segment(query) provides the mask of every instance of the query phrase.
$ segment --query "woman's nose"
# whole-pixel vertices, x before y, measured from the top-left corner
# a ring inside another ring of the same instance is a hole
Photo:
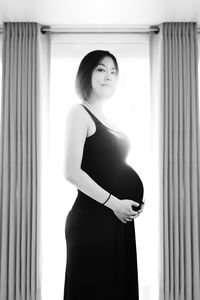
[[[107,72],[105,76],[105,79],[109,79],[110,81],[111,77],[111,74]]]

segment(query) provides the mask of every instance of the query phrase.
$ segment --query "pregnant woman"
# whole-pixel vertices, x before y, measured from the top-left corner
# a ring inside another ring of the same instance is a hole
[[[135,235],[134,219],[142,213],[144,205],[143,198],[143,185],[139,176],[125,161],[130,149],[130,142],[127,136],[119,129],[107,121],[102,111],[104,101],[111,97],[116,89],[119,73],[118,64],[115,56],[108,51],[100,50],[94,50],[86,55],[81,62],[76,77],[75,88],[83,103],[73,105],[67,112],[64,173],[67,180],[77,187],[77,196],[73,205],[66,218],[65,231],[67,250],[67,258],[64,289],[64,300],[129,300],[139,300],[138,285],[137,258]]]

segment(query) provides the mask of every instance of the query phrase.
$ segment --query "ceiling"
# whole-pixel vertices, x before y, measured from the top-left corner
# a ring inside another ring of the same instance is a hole
[[[37,22],[44,25],[127,25],[156,25],[163,22],[196,22],[200,25],[200,5],[199,0],[132,0],[0,0],[0,25],[2,28],[3,22]]]

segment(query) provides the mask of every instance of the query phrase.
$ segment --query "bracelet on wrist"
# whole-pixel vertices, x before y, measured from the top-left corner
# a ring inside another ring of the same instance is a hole
[[[103,204],[103,205],[108,201],[111,196],[111,192],[108,197],[104,203]]]

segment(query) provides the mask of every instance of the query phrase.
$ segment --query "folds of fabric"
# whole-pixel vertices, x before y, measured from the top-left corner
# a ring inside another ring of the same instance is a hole
[[[160,43],[159,54],[160,63],[156,62],[151,65],[156,69],[159,65],[160,83],[160,98],[157,98],[159,110],[161,131],[160,138],[160,149],[161,189],[161,254],[161,266],[160,299],[173,300],[186,300],[191,299],[195,300],[200,298],[200,202],[200,155],[199,132],[199,107],[198,84],[198,60],[197,37],[197,28],[196,23],[191,22],[187,23],[181,22],[179,23],[164,23],[160,25],[160,31],[157,37],[151,39],[151,49],[153,49],[154,43]],[[152,87],[155,91],[156,86]]]

